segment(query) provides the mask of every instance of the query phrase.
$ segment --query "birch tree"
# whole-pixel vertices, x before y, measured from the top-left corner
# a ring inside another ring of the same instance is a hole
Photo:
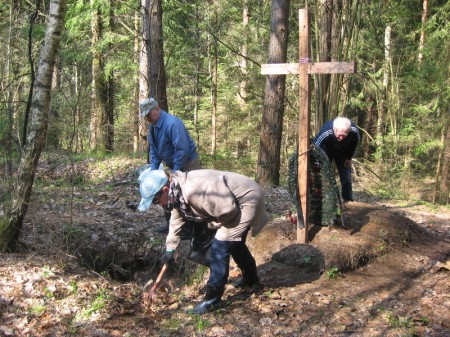
[[[66,9],[66,0],[51,0],[50,5],[47,27],[43,44],[41,48],[35,84],[34,86],[31,110],[32,114],[31,119],[30,128],[22,154],[16,177],[13,183],[13,189],[11,201],[6,220],[0,223],[0,251],[13,250],[19,237],[22,226],[23,220],[25,216],[30,198],[37,166],[42,149],[44,148],[48,125],[48,117],[51,99],[51,85],[55,62],[59,47],[64,21],[64,16]]]

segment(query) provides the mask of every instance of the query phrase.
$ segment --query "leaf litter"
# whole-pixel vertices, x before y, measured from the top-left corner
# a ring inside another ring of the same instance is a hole
[[[207,280],[208,271],[185,259],[189,248],[188,242],[182,242],[178,263],[163,280],[158,290],[157,302],[150,308],[144,308],[141,297],[143,285],[158,275],[165,237],[154,230],[165,221],[162,211],[156,208],[142,214],[129,207],[138,201],[138,188],[134,174],[128,171],[136,162],[110,163],[123,170],[109,176],[90,161],[77,167],[80,176],[102,174],[96,186],[82,185],[37,190],[34,194],[23,228],[20,253],[2,254],[0,261],[0,336],[348,336],[450,336],[449,233],[450,211],[443,207],[438,213],[420,205],[401,206],[397,203],[357,202],[349,204],[345,217],[345,226],[312,227],[310,231],[310,244],[304,245],[296,243],[295,225],[286,215],[293,209],[288,191],[282,188],[266,189],[267,207],[272,220],[256,239],[248,239],[248,244],[257,262],[262,287],[239,290],[228,284],[224,296],[225,308],[199,317],[188,314],[187,310],[202,299],[201,289]],[[66,174],[67,167],[56,166],[46,167],[44,163],[38,172],[42,180],[49,182]],[[240,277],[238,267],[232,262],[229,279],[236,281]]]

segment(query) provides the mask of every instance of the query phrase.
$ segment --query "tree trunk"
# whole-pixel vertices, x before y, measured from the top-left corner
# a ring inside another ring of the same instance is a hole
[[[377,146],[381,146],[382,142],[382,138],[385,136],[386,122],[387,100],[387,96],[389,81],[390,68],[391,56],[390,52],[391,36],[391,26],[387,25],[385,29],[384,42],[384,56],[383,75],[383,79],[381,96],[380,103],[378,109],[377,132]]]
[[[200,57],[201,53],[201,34],[199,25],[200,21],[200,13],[198,4],[196,1],[195,6],[195,15],[196,21],[195,19],[196,24],[195,31],[196,49],[197,51],[195,59],[196,67],[195,76],[194,99],[194,122],[196,143],[198,147],[200,144],[199,119],[199,108],[200,98],[202,91],[200,80],[200,74],[202,70],[202,57]]]
[[[5,90],[6,95],[5,99],[7,103],[7,114],[8,118],[6,135],[4,139],[1,139],[5,150],[6,150],[6,163],[8,176],[11,177],[13,174],[13,167],[12,163],[13,153],[13,141],[12,143],[13,135],[13,122],[14,109],[13,105],[14,97],[14,93],[13,86],[11,85]],[[11,66],[13,57],[12,52],[14,48],[13,28],[16,16],[14,12],[14,8],[12,5],[10,9],[8,34],[6,47],[7,51],[7,59],[5,63],[5,67],[4,72],[9,81],[9,79],[12,72],[12,67]]]
[[[109,7],[102,10],[98,5],[94,5],[94,0],[90,0],[94,6],[91,26],[92,30],[93,58],[92,63],[93,85],[93,101],[92,116],[93,116],[91,128],[93,131],[94,140],[92,148],[103,151],[112,152],[114,145],[114,105],[113,101],[114,91],[114,81],[113,74],[106,74],[106,58],[104,52],[105,48],[101,47],[101,40],[104,34],[104,22],[107,23],[108,29],[112,30],[112,4],[110,0]],[[111,46],[108,42],[106,50],[110,50]]]
[[[149,17],[150,40],[148,40],[149,53],[148,65],[149,63],[149,77],[150,97],[154,97],[158,102],[161,108],[168,111],[169,109],[167,98],[165,69],[164,60],[163,38],[162,19],[162,9],[161,0],[150,0]]]
[[[108,131],[105,127],[108,120],[108,85],[104,70],[105,68],[105,59],[102,48],[100,46],[100,41],[103,35],[103,25],[102,10],[95,4],[94,0],[90,0],[93,7],[91,26],[93,55],[92,64],[92,111],[90,124],[91,136],[91,148],[98,150],[106,150],[107,139],[106,135]]]
[[[106,102],[105,116],[104,123],[102,123],[102,128],[104,135],[103,139],[106,140],[104,144],[105,148],[108,153],[112,153],[114,149],[114,111],[115,107],[114,102],[114,94],[115,96],[114,87],[115,89],[114,80],[114,73],[112,72],[104,75],[107,77],[106,82],[106,90],[107,88],[106,97],[107,101]],[[111,33],[114,31],[114,24],[113,1],[115,0],[110,0],[108,17],[109,23],[109,29]],[[107,49],[108,51],[112,49],[112,43],[108,43]]]
[[[10,208],[8,211],[7,221],[0,223],[0,251],[13,250],[19,237],[23,222],[29,202],[37,166],[41,152],[45,144],[48,125],[48,116],[50,107],[51,95],[51,85],[54,66],[59,47],[61,35],[64,24],[64,16],[66,8],[66,0],[51,0],[46,32],[44,42],[41,49],[32,103],[32,117],[30,125],[30,129],[18,169],[16,179],[13,186],[13,191]]]
[[[266,80],[264,101],[262,121],[260,137],[260,146],[257,167],[257,179],[261,184],[266,185],[275,186],[279,184],[280,153],[284,110],[285,75],[269,75]],[[288,24],[290,0],[272,0],[272,9],[268,63],[285,63],[287,58]]]
[[[217,98],[218,76],[218,45],[217,38],[213,35],[212,51],[211,62],[210,66],[211,82],[211,102],[212,106],[211,119],[211,149],[210,153],[213,158],[216,156],[217,146]],[[217,21],[217,12],[215,9],[215,18]]]
[[[79,74],[80,70],[77,64],[73,65],[74,80],[73,87],[74,85],[73,94],[76,99],[76,104],[74,108],[73,113],[74,114],[73,119],[75,134],[75,144],[73,144],[71,149],[74,153],[83,152],[83,139],[82,135],[80,131],[80,126],[82,122],[82,116],[79,101],[80,103],[79,80]]]
[[[450,180],[450,124],[448,121],[446,126],[447,130],[444,142],[444,147],[442,159],[442,169],[441,178],[436,200],[437,203],[444,205],[449,203],[449,196],[450,190],[449,186]]]
[[[241,77],[239,84],[238,101],[241,110],[246,110],[247,100],[247,77],[248,73],[247,66],[248,40],[246,36],[243,43],[241,46],[241,53],[240,57],[239,66]],[[242,23],[244,32],[247,32],[247,28],[249,23],[249,11],[248,0],[243,2],[243,17]]]
[[[133,136],[132,143],[133,151],[138,153],[139,149],[140,134],[139,113],[139,105],[136,103],[140,101],[139,91],[140,87],[140,71],[139,65],[135,76],[136,83],[135,83],[133,95],[133,103],[130,109],[130,131]],[[134,24],[134,31],[136,32],[134,36],[134,52],[133,59],[136,64],[140,65],[140,48],[139,29],[140,18],[139,14],[135,11]]]
[[[367,99],[367,105],[366,116],[364,125],[364,129],[371,135],[375,134],[376,116],[375,103],[376,105],[375,99],[370,95]],[[367,135],[362,138],[362,142],[363,154],[364,159],[369,159],[371,154],[370,143],[370,139]]]
[[[149,75],[149,62],[150,26],[149,21],[150,23],[149,6],[150,0],[141,0],[142,12],[142,36],[141,47],[139,57],[139,98],[136,104],[138,113],[139,115],[139,107],[138,103],[144,99],[149,97],[150,91],[148,73]],[[149,161],[149,157],[147,139],[148,127],[143,118],[139,119],[139,150],[147,152],[147,161]]]
[[[422,21],[421,31],[419,45],[419,50],[418,59],[419,63],[422,63],[423,59],[423,51],[425,43],[425,28],[427,19],[428,9],[428,0],[423,0],[423,4]]]
[[[318,37],[319,39],[319,62],[331,62],[331,39],[332,29],[333,7],[333,0],[320,0],[320,33]],[[318,106],[318,110],[316,114],[316,125],[320,127],[328,118],[329,109],[328,104],[329,94],[329,90],[331,75],[329,74],[322,74],[320,75],[316,75],[318,80],[318,97],[316,97]]]

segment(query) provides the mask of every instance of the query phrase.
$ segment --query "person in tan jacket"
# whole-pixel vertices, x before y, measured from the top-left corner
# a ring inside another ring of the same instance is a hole
[[[248,232],[252,228],[252,236],[256,236],[268,222],[268,218],[265,206],[264,192],[259,184],[244,175],[230,172],[203,169],[187,172],[175,171],[169,178],[163,170],[150,170],[141,182],[141,200],[140,209],[146,209],[153,203],[171,210],[171,214],[169,232],[166,239],[166,251],[162,259],[162,263],[172,262],[174,253],[180,242],[180,234],[184,225],[188,222],[201,223],[208,222],[209,228],[218,228],[211,245],[211,252],[210,275],[207,285],[204,300],[190,312],[194,314],[201,314],[218,309],[223,305],[221,299],[229,274],[230,255],[242,272],[242,279],[234,286],[239,287],[252,286],[259,283],[255,261],[245,243]]]

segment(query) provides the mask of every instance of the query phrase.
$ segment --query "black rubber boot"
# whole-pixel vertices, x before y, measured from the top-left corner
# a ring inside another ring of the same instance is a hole
[[[243,273],[243,275],[242,279],[232,285],[236,288],[253,287],[251,286],[259,285],[259,278],[256,276],[249,277]]]
[[[221,297],[224,291],[224,287],[215,287],[207,286],[206,293],[203,301],[194,307],[190,313],[200,315],[222,308],[222,302]]]

